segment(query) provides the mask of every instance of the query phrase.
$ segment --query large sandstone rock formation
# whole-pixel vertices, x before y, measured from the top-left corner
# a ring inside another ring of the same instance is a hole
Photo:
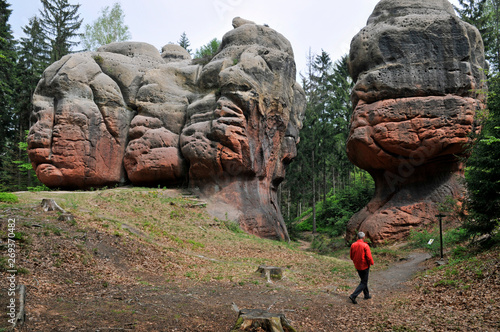
[[[415,226],[426,225],[436,222],[438,203],[444,203],[447,197],[459,197],[462,193],[463,163],[461,157],[466,156],[466,144],[470,141],[469,133],[479,130],[475,120],[475,112],[484,109],[484,73],[485,63],[482,39],[477,29],[457,18],[450,3],[445,0],[383,0],[378,3],[367,24],[352,40],[350,54],[350,72],[355,84],[352,94],[354,109],[347,146],[349,157],[353,163],[369,172],[375,180],[376,192],[370,203],[361,211],[352,217],[348,224],[348,235],[352,236],[357,230],[365,231],[374,243],[402,238]]]
[[[271,28],[238,18],[233,21],[234,30],[224,35],[218,54],[206,65],[197,64],[183,48],[169,44],[159,52],[151,45],[133,42],[115,43],[101,47],[98,51],[69,55],[47,68],[34,94],[35,122],[28,136],[29,155],[39,179],[49,187],[76,189],[130,182],[137,185],[178,184],[189,183],[190,187],[213,202],[211,211],[218,217],[237,220],[245,231],[267,238],[288,239],[288,234],[279,210],[276,193],[278,184],[283,180],[286,166],[295,156],[305,105],[305,95],[295,79],[296,71],[292,48],[288,40]]]

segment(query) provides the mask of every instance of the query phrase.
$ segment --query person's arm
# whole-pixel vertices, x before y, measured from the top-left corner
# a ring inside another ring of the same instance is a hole
[[[354,245],[351,245],[350,250],[350,256],[351,260],[354,260],[354,251],[353,249]]]
[[[367,261],[371,267],[371,265],[374,265],[374,262],[371,252],[370,248],[367,244],[366,247],[366,257]]]

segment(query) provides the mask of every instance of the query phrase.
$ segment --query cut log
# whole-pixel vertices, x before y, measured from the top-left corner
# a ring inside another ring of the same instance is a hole
[[[24,324],[25,320],[25,314],[26,316],[25,309],[26,289],[25,285],[18,285],[17,287],[19,310],[16,316],[15,323],[13,327],[19,326]]]
[[[24,324],[25,320],[26,313],[25,309],[26,293],[26,289],[25,285],[20,284],[15,287],[15,292],[13,292],[13,288],[6,289],[4,288],[0,289],[0,305],[7,310],[3,315],[5,319],[0,321],[0,331],[16,331]]]
[[[289,323],[286,319],[285,315],[282,314],[272,313],[259,309],[241,309],[236,324],[231,330],[231,332],[249,331],[282,332],[297,332]]]
[[[272,283],[271,278],[280,279],[282,279],[283,275],[283,269],[280,267],[268,266],[263,265],[259,266],[256,272],[261,273],[261,276],[266,277],[267,281],[267,282]]]
[[[41,206],[45,212],[50,211],[58,211],[62,213],[66,213],[66,211],[57,204],[54,199],[42,199]]]

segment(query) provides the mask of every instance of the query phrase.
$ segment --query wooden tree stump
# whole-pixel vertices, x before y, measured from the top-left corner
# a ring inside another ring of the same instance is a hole
[[[45,212],[52,211],[58,211],[62,213],[66,213],[66,211],[57,204],[54,199],[42,199],[41,206]]]
[[[272,313],[259,309],[241,309],[236,324],[231,330],[231,332],[249,331],[282,332],[297,332],[287,321],[285,315],[281,314]]]
[[[262,276],[267,278],[267,282],[272,283],[271,278],[282,279],[283,275],[283,269],[279,267],[260,265],[262,266],[259,266],[256,272],[261,273],[261,277]]]
[[[58,218],[59,221],[74,222],[75,220],[74,216],[70,213],[66,212],[66,213],[61,214]]]

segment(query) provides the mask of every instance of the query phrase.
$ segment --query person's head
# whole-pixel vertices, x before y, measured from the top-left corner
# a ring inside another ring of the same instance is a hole
[[[359,232],[358,235],[358,239],[364,239],[365,237],[365,233],[363,232]]]

